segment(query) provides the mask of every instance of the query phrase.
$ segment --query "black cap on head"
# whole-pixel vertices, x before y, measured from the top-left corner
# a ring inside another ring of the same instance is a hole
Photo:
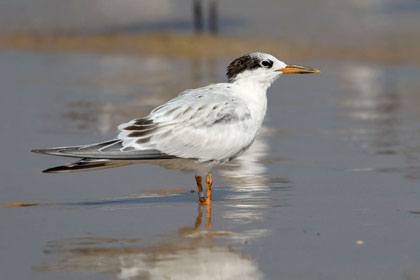
[[[262,58],[256,55],[251,54],[247,54],[234,60],[227,68],[227,72],[226,74],[228,78],[229,81],[231,81],[239,74],[246,70],[252,70],[261,67],[266,67],[270,68],[273,64],[272,60],[267,60],[267,65],[261,65],[262,59]]]

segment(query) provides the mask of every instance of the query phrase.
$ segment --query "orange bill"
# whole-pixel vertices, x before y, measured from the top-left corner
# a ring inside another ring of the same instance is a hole
[[[307,74],[316,73],[320,73],[320,71],[319,70],[304,66],[294,65],[287,65],[286,67],[281,69],[276,70],[274,71],[281,72],[284,74]]]

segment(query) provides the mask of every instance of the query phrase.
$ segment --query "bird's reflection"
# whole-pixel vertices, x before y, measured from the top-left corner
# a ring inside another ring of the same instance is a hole
[[[213,279],[217,278],[224,279],[261,279],[262,275],[256,263],[247,255],[228,246],[220,244],[213,239],[217,237],[235,236],[234,232],[212,231],[211,212],[212,205],[199,206],[197,216],[193,226],[178,228],[178,237],[173,240],[147,246],[142,239],[128,239],[104,238],[91,236],[53,241],[48,244],[45,254],[53,256],[54,261],[44,266],[34,267],[39,271],[64,271],[100,273],[114,275],[120,279]],[[206,225],[202,225],[204,219]]]

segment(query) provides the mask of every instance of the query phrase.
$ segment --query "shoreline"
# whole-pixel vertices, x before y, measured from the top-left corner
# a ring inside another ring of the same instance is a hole
[[[199,35],[180,33],[154,33],[140,34],[114,33],[87,35],[73,34],[69,35],[22,33],[0,33],[0,48],[4,49],[61,52],[83,52],[104,54],[117,53],[122,53],[130,55],[155,55],[173,57],[207,58],[233,56],[255,51],[267,52],[280,57],[289,59],[333,59],[358,60],[383,63],[409,64],[416,65],[420,64],[420,43],[405,43],[401,40],[396,40],[392,43],[385,43],[371,47],[351,47],[315,44],[297,43],[288,43],[280,45],[276,40],[254,40],[237,37],[230,37],[206,35]]]

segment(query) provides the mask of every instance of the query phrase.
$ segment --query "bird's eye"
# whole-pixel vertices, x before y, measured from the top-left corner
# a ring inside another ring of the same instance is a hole
[[[272,66],[272,62],[270,61],[262,61],[261,64],[263,66],[269,68]]]

